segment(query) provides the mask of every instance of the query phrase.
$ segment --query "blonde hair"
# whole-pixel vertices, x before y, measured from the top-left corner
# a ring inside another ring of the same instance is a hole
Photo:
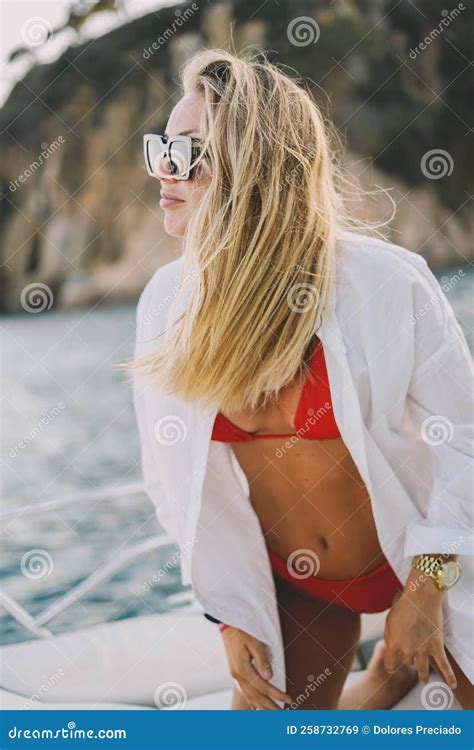
[[[189,58],[182,71],[183,91],[202,94],[204,102],[200,131],[203,142],[203,158],[210,166],[211,182],[189,222],[183,242],[184,266],[183,277],[197,270],[197,282],[193,287],[189,305],[168,330],[158,348],[151,354],[128,363],[129,368],[142,368],[157,386],[188,401],[204,399],[226,412],[262,406],[296,377],[309,375],[308,363],[317,324],[328,301],[334,279],[336,244],[341,228],[368,230],[368,224],[351,219],[343,195],[341,174],[330,144],[330,128],[310,94],[258,52],[259,58],[243,52],[239,56],[222,49],[206,49]]]

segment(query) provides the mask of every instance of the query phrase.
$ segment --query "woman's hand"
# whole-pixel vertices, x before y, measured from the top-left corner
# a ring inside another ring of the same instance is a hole
[[[281,710],[272,698],[288,703],[292,703],[292,698],[287,694],[282,692],[268,682],[273,676],[273,672],[267,656],[265,644],[239,629],[228,626],[222,633],[231,675],[238,683],[243,694],[250,708],[254,709]]]
[[[437,589],[435,582],[430,578],[423,576],[421,581],[419,571],[414,571],[409,577],[402,593],[392,606],[386,619],[384,637],[387,647],[384,663],[388,672],[392,673],[403,663],[414,664],[420,682],[427,683],[431,656],[439,669],[447,684],[454,690],[457,685],[456,678],[448,660],[444,646],[442,602],[443,591]]]

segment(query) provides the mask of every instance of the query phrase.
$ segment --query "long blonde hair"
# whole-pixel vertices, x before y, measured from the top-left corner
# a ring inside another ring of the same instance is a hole
[[[183,242],[184,275],[198,271],[188,307],[168,329],[156,351],[127,364],[128,368],[142,368],[157,386],[188,401],[204,399],[229,412],[262,406],[298,375],[308,376],[308,363],[314,331],[326,305],[334,279],[336,243],[340,229],[368,228],[350,218],[340,185],[340,172],[330,142],[331,127],[324,119],[310,93],[268,61],[264,53],[236,55],[223,49],[206,49],[192,56],[181,71],[184,92],[199,92],[204,102],[200,133],[204,142],[203,157],[210,166],[211,182],[189,222]]]

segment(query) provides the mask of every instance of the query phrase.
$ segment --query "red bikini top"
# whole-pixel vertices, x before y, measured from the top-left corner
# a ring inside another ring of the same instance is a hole
[[[287,434],[256,434],[246,431],[234,424],[219,412],[214,423],[211,440],[223,442],[242,442],[262,438],[287,438],[295,436],[300,438],[318,440],[333,439],[341,436],[333,415],[331,395],[322,343],[316,336],[317,342],[310,364],[310,375],[305,381],[296,412],[294,423],[295,433]]]

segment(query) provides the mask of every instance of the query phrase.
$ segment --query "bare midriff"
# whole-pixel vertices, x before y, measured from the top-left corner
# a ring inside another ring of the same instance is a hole
[[[380,547],[368,491],[342,438],[320,440],[297,438],[268,437],[245,442],[232,442],[230,445],[249,483],[250,500],[259,520],[268,548],[285,560],[298,550],[309,550],[317,555],[319,564],[318,577],[332,579],[345,579],[367,574],[387,561]],[[292,420],[301,390],[301,385],[288,387],[282,390],[278,404],[273,403],[261,410],[250,413],[240,412],[225,415],[240,428],[258,435],[269,434],[294,434]]]

